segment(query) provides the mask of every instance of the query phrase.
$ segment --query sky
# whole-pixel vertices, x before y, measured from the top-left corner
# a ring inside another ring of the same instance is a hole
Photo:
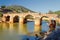
[[[12,5],[20,5],[25,7],[31,10],[38,12],[46,13],[47,12],[50,10],[52,11],[56,11],[60,10],[60,0],[0,0],[0,6],[3,5],[9,6]]]

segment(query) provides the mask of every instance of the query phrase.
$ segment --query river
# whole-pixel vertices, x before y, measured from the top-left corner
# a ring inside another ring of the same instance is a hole
[[[8,24],[10,23],[0,23],[0,40],[20,40],[24,39],[25,35],[28,35],[26,34],[34,32],[34,22],[27,22],[27,24],[21,25],[19,23],[15,23],[11,24],[12,23]],[[44,21],[42,23],[42,29],[41,27],[42,31],[48,31],[49,29],[48,22]],[[56,29],[59,28],[60,28],[57,24]]]

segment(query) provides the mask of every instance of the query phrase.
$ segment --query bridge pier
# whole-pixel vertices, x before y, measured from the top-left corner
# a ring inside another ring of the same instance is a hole
[[[18,33],[21,34],[27,34],[28,33],[27,26],[26,24],[19,24]]]
[[[6,23],[4,23],[2,24],[3,30],[7,30],[7,28]]]
[[[36,18],[38,19],[35,19],[35,24],[36,26],[40,26],[40,19]]]
[[[34,26],[34,32],[41,32],[42,28],[42,26]]]
[[[9,23],[13,23],[13,17],[11,15],[10,18]]]
[[[3,23],[4,21],[5,23],[5,19],[6,19],[4,15],[2,18]]]
[[[35,19],[35,21],[34,32],[40,32],[41,30],[40,19],[39,18]]]
[[[59,25],[60,23],[60,19],[58,19]]]
[[[24,18],[22,17],[19,18],[19,23],[22,24],[24,23]]]
[[[12,31],[13,29],[13,24],[11,23],[9,23],[9,30]]]

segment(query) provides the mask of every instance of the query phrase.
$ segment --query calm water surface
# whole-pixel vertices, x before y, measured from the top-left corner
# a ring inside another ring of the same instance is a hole
[[[27,24],[21,25],[18,23],[11,24],[5,23],[0,23],[0,40],[20,40],[25,39],[22,37],[26,37],[24,36],[31,32],[34,32],[34,22],[28,22]],[[49,27],[48,28],[48,23],[45,21],[43,21],[42,27],[42,31],[48,31]],[[58,25],[56,28],[56,29],[59,28],[60,28]]]

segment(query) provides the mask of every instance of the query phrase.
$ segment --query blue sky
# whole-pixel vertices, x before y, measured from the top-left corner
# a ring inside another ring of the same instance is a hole
[[[60,0],[0,0],[0,6],[3,5],[9,6],[10,5],[21,5],[27,8],[37,12],[41,12],[45,13],[49,11],[49,10],[56,11],[60,10]]]

